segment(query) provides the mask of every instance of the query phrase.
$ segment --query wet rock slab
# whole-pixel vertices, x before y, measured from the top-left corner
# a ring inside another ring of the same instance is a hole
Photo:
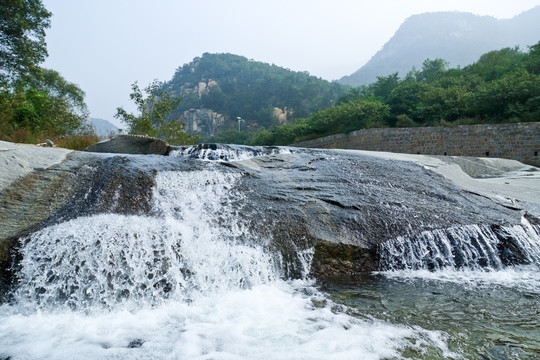
[[[284,252],[297,250],[303,246],[313,246],[315,250],[311,273],[318,279],[371,272],[377,268],[377,245],[397,237],[412,237],[424,231],[474,224],[499,225],[510,225],[519,224],[522,215],[520,211],[507,208],[485,197],[460,189],[443,177],[419,165],[407,162],[374,158],[369,156],[313,150],[284,155],[256,158],[235,163],[238,167],[252,175],[244,178],[244,186],[250,190],[248,199],[257,228],[271,228],[283,222],[286,228],[295,230],[274,241]],[[264,209],[264,217],[256,216],[259,209]]]
[[[191,172],[211,167],[218,171],[240,173],[241,177],[233,190],[243,195],[237,200],[238,214],[250,230],[250,237],[280,254],[283,260],[283,271],[286,277],[299,277],[303,272],[303,260],[312,258],[311,275],[321,280],[368,273],[377,269],[377,248],[379,244],[399,236],[411,238],[424,231],[476,224],[501,226],[519,224],[522,217],[521,210],[506,207],[485,197],[457,187],[441,175],[414,163],[376,158],[371,156],[323,150],[297,150],[293,153],[267,155],[234,162],[211,162],[188,157],[123,155],[74,152],[62,163],[29,174],[0,193],[0,238],[1,296],[12,282],[17,260],[16,244],[19,238],[38,229],[82,216],[106,213],[152,215],[151,198],[157,172],[170,170]]]

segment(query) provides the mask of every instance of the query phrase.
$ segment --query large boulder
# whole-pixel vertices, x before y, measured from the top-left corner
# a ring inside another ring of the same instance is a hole
[[[90,152],[109,153],[136,154],[141,154],[146,155],[150,154],[159,155],[167,155],[172,148],[164,141],[160,139],[146,136],[130,135],[118,135],[114,137],[97,143],[84,150]]]
[[[299,275],[303,264],[293,262],[296,254],[312,250],[311,275],[320,280],[331,280],[346,276],[364,275],[378,269],[377,248],[384,242],[400,237],[413,238],[423,232],[479,224],[490,226],[510,226],[520,224],[522,213],[519,209],[509,208],[483,196],[459,188],[449,180],[425,167],[409,162],[381,159],[371,156],[346,152],[318,150],[304,150],[290,154],[281,154],[255,158],[234,163],[237,167],[246,173],[238,185],[241,192],[245,194],[244,217],[250,217],[253,230],[262,233],[263,238],[271,239],[271,246],[282,253],[284,259],[290,259],[288,270],[292,277]]]

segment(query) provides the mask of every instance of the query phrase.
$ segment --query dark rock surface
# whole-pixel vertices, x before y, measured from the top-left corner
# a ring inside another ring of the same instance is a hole
[[[251,209],[255,228],[272,229],[283,222],[284,234],[273,233],[274,245],[284,253],[294,252],[314,246],[311,274],[319,279],[330,278],[345,274],[355,275],[376,270],[377,265],[376,248],[379,243],[401,236],[411,237],[425,231],[474,224],[499,225],[514,225],[520,223],[521,213],[503,206],[487,198],[460,189],[443,177],[416,164],[399,161],[379,159],[367,156],[315,150],[256,158],[235,163],[238,167],[252,175],[243,178],[243,186],[249,190],[247,201]],[[264,208],[264,216],[256,215]]]
[[[149,156],[98,154],[89,152],[72,152],[62,164],[27,175],[0,193],[0,277],[0,300],[15,279],[18,239],[38,229],[78,217],[103,213],[153,215],[151,201],[156,172],[169,170],[192,172],[210,168],[242,175],[233,190],[243,195],[236,202],[239,216],[251,231],[249,238],[281,254],[284,273],[286,277],[298,277],[305,272],[303,259],[312,259],[310,274],[318,279],[325,280],[347,275],[366,274],[377,269],[377,245],[400,236],[413,237],[423,231],[475,224],[499,226],[520,224],[521,211],[503,206],[485,197],[458,188],[445,178],[421,166],[409,162],[381,159],[369,156],[325,150],[299,150],[294,153],[268,155],[235,162],[214,162],[181,156]]]
[[[108,153],[137,154],[143,154],[166,155],[170,150],[169,145],[164,141],[160,139],[145,136],[129,135],[118,135],[112,138],[102,141],[91,146],[85,149],[85,151],[93,152]]]

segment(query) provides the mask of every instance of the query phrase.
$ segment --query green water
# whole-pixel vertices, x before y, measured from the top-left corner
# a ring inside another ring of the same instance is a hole
[[[441,279],[435,277],[391,277],[380,275],[348,283],[323,287],[323,289],[335,303],[345,305],[358,316],[371,317],[398,324],[443,332],[446,337],[448,348],[455,356],[451,358],[474,359],[540,359],[540,293],[537,278],[538,269],[532,269],[535,273],[529,283],[527,279],[530,273],[523,272],[523,279],[500,282],[492,279],[506,277],[504,273],[490,273],[487,280],[480,278],[467,281],[451,281],[452,274],[445,276]],[[404,349],[402,353],[404,358],[417,359],[439,359],[446,358],[437,347],[433,345],[422,353],[409,349]],[[514,278],[519,277],[519,273],[513,273]]]

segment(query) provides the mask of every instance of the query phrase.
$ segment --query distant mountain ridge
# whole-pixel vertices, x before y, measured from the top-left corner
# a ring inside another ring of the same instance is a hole
[[[102,138],[106,137],[110,135],[117,134],[119,130],[119,128],[107,120],[96,118],[89,118],[88,122],[93,128],[95,132],[98,137]]]
[[[352,74],[339,79],[339,83],[355,86],[368,84],[376,81],[377,76],[385,76],[398,72],[400,77],[404,76],[414,67],[421,68],[423,61],[428,58],[432,59],[441,58],[449,62],[451,67],[463,66],[473,63],[484,53],[501,48],[519,46],[524,49],[528,46],[533,45],[540,40],[540,5],[510,19],[499,20],[489,16],[480,16],[469,13],[455,12],[438,12],[413,15],[404,22],[389,41],[361,68]]]

